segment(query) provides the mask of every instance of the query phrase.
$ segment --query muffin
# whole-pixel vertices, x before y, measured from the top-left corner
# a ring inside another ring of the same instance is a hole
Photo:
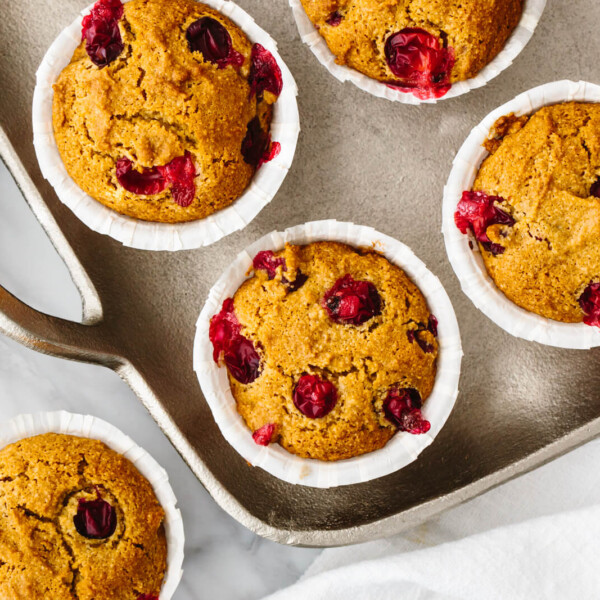
[[[279,252],[264,251],[255,256],[253,273],[223,305],[222,310],[211,319],[209,332],[214,361],[227,367],[230,386],[237,408],[257,444],[266,445],[277,442],[289,452],[304,458],[332,461],[350,458],[382,448],[398,431],[421,435],[430,429],[420,410],[434,386],[438,348],[436,319],[429,311],[423,295],[400,268],[372,249],[359,249],[335,242],[318,242],[307,245],[288,245]]]
[[[53,129],[60,155],[71,178],[91,197],[119,213],[141,220],[170,223],[185,222],[204,218],[233,203],[244,192],[258,168],[280,151],[279,143],[270,141],[271,108],[282,90],[282,74],[272,54],[259,44],[253,44],[231,20],[204,4],[190,0],[133,0],[122,5],[120,0],[99,0],[82,24],[82,42],[54,84]]]
[[[498,288],[515,304],[538,315],[561,322],[600,326],[600,104],[568,102],[544,107],[529,116],[506,115],[496,122],[485,145],[490,154],[479,168],[472,190],[464,192],[455,214],[456,224],[464,234],[470,229],[478,242],[486,269]]]
[[[99,441],[62,434],[45,434],[24,439],[0,450],[0,550],[0,597],[6,600],[29,600],[35,598],[51,598],[55,600],[149,600],[158,598],[166,567],[166,541],[163,527],[164,513],[149,483],[125,457],[115,452]]]
[[[427,0],[397,0],[382,2],[378,0],[301,0],[307,15],[324,39],[339,64],[347,66],[404,92],[410,92],[420,99],[438,98],[446,94],[453,83],[472,78],[500,52],[521,18],[524,0],[465,1]]]

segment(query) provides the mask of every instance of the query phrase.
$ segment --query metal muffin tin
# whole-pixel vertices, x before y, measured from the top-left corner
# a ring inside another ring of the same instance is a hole
[[[223,509],[254,532],[282,543],[317,546],[349,544],[394,534],[563,453],[600,433],[600,351],[567,351],[514,339],[487,320],[461,292],[446,257],[440,231],[442,190],[455,153],[470,130],[487,112],[531,86],[564,77],[596,80],[593,57],[600,53],[600,40],[592,29],[600,14],[597,0],[580,0],[576,6],[551,0],[533,39],[512,67],[484,88],[434,106],[410,107],[379,100],[333,79],[301,43],[287,3],[244,0],[240,3],[280,44],[280,51],[297,80],[303,131],[293,167],[275,200],[245,229],[206,249],[176,253],[136,251],[87,229],[59,200],[40,174],[33,149],[30,110],[36,69],[50,43],[86,4],[86,0],[2,2],[0,25],[0,152],[31,207],[66,262],[83,297],[83,325],[40,314],[0,288],[0,331],[41,352],[104,365],[117,371],[127,381],[189,465]],[[363,484],[325,490],[289,485],[246,463],[224,440],[201,393],[191,364],[195,322],[209,288],[239,250],[269,231],[327,217],[369,225],[408,244],[445,285],[458,315],[465,352],[459,397],[453,413],[434,443],[413,463],[395,474]],[[571,33],[586,42],[584,49],[559,42]]]

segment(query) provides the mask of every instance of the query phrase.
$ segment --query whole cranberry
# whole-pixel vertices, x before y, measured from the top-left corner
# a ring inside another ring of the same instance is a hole
[[[293,401],[296,408],[306,416],[313,419],[325,417],[335,407],[337,400],[337,391],[334,385],[330,382],[315,375],[306,374],[301,376],[294,390],[293,397]]]

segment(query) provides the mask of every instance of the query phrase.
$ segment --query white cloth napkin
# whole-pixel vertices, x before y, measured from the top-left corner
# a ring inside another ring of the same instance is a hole
[[[600,441],[596,440],[551,463],[485,494],[399,536],[356,546],[323,551],[296,585],[270,596],[268,600],[352,600],[356,599],[399,600],[538,600],[583,600],[600,599]]]

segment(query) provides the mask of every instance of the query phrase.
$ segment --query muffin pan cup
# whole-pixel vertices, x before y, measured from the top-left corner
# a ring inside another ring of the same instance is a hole
[[[520,21],[500,53],[474,77],[467,80],[454,83],[448,93],[442,97],[420,100],[411,93],[405,93],[391,87],[384,83],[369,77],[350,67],[337,64],[334,56],[327,44],[307,15],[300,0],[288,0],[302,41],[307,45],[318,60],[333,76],[341,82],[350,81],[360,89],[373,95],[393,101],[411,105],[430,104],[462,95],[473,89],[480,88],[510,66],[530,40],[544,11],[546,0],[525,0],[524,10]]]
[[[183,574],[184,543],[185,539],[182,518],[175,495],[170,485],[166,471],[143,449],[134,443],[131,439],[118,429],[104,420],[88,415],[81,415],[60,411],[51,412],[19,415],[6,422],[0,423],[0,449],[25,438],[48,433],[57,433],[77,436],[99,440],[131,461],[142,475],[150,482],[158,500],[165,512],[165,520],[164,525],[167,543],[167,568],[159,600],[171,600]]]
[[[81,23],[84,15],[88,14],[94,4],[88,7],[72,24],[62,31],[47,51],[37,72],[33,103],[33,122],[34,144],[39,165],[43,175],[51,184],[60,200],[71,209],[78,218],[94,231],[108,235],[126,246],[139,249],[172,251],[198,248],[209,245],[234,232],[244,228],[273,199],[291,167],[300,129],[297,102],[297,86],[291,73],[278,52],[276,42],[242,9],[232,2],[220,0],[204,0],[204,3],[224,14],[239,26],[253,43],[260,43],[272,53],[282,71],[283,81],[282,93],[274,105],[271,132],[272,140],[281,143],[281,153],[258,169],[246,190],[234,203],[204,219],[183,223],[173,224],[144,221],[119,214],[87,195],[67,173],[54,138],[52,120],[53,84],[64,68],[68,65],[75,50],[81,42]]]
[[[477,243],[472,233],[463,236],[454,223],[454,213],[463,191],[471,189],[481,164],[488,154],[482,144],[488,137],[492,127],[498,118],[513,113],[518,116],[533,113],[544,106],[570,101],[591,102],[600,102],[600,86],[586,82],[558,81],[539,86],[523,93],[490,113],[469,135],[454,159],[453,167],[444,190],[443,209],[443,231],[448,257],[465,293],[479,310],[505,331],[519,338],[561,348],[584,349],[600,346],[600,329],[580,323],[564,323],[543,317],[520,307],[507,298],[494,282],[487,272]]]
[[[194,367],[203,392],[224,437],[246,461],[289,483],[320,488],[328,488],[365,482],[394,472],[413,462],[424,449],[431,444],[445,423],[453,407],[458,394],[462,348],[457,320],[450,300],[439,280],[428,270],[423,262],[404,244],[371,228],[332,220],[309,222],[280,232],[270,233],[245,249],[225,271],[211,290],[197,322],[194,346]],[[331,462],[302,458],[288,452],[277,443],[264,447],[254,443],[250,430],[236,409],[236,404],[230,389],[226,368],[218,366],[213,360],[209,332],[210,318],[219,312],[225,299],[231,297],[248,276],[255,255],[262,250],[279,251],[286,243],[307,244],[316,241],[339,241],[355,247],[373,247],[394,264],[402,268],[423,294],[430,310],[439,321],[439,349],[436,378],[433,391],[423,405],[423,416],[432,423],[429,433],[416,435],[399,431],[382,449],[349,459]]]

